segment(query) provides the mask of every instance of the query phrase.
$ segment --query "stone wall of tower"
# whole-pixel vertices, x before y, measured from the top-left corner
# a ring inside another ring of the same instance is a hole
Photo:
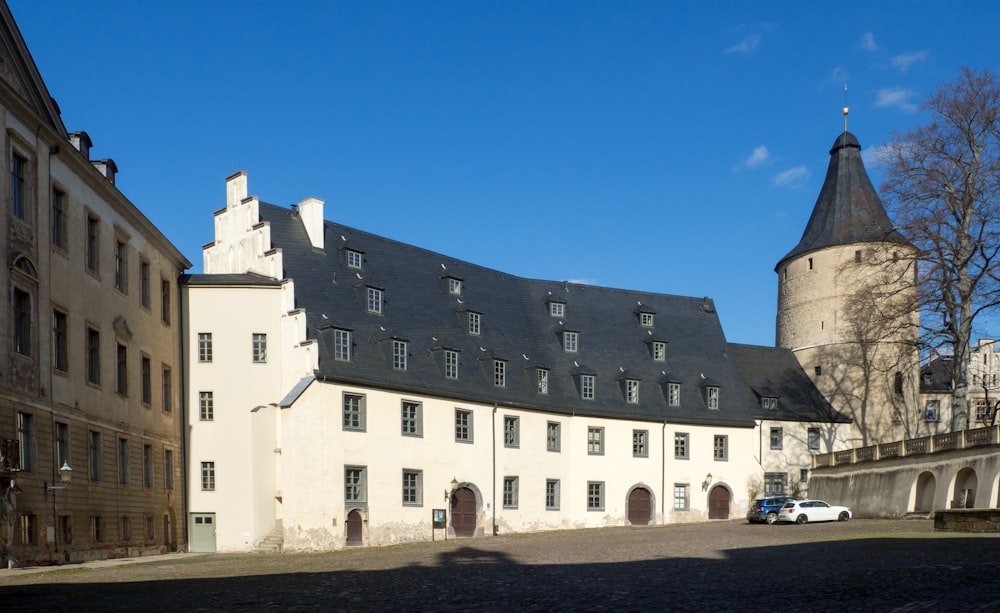
[[[912,248],[897,244],[862,243],[823,248],[788,260],[779,268],[778,303],[776,322],[776,345],[792,350],[803,368],[834,407],[855,419],[855,444],[868,444],[897,439],[914,434],[922,416],[916,398],[919,364],[916,342],[918,335]]]

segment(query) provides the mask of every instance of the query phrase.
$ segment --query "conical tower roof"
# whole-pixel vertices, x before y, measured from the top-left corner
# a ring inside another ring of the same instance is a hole
[[[836,140],[830,152],[831,158],[824,183],[799,244],[782,258],[776,266],[776,272],[788,260],[806,253],[831,246],[861,243],[898,243],[902,245],[910,245],[909,241],[894,227],[866,172],[861,155],[861,147],[856,137],[845,130]]]

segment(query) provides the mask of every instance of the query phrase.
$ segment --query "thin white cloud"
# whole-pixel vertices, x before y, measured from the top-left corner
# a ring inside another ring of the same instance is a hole
[[[842,87],[846,85],[850,78],[850,74],[843,66],[837,66],[832,69],[828,75],[824,80],[820,87],[831,85]]]
[[[879,51],[880,48],[876,41],[873,33],[869,32],[865,32],[861,37],[860,46],[863,50],[874,53]]]
[[[762,145],[755,148],[748,158],[745,161],[745,165],[750,168],[754,168],[762,165],[766,163],[770,160],[770,156],[768,148]]]
[[[896,68],[902,72],[907,72],[914,63],[925,60],[928,55],[928,50],[923,50],[919,51],[906,53],[895,56],[889,61],[892,68]]]
[[[782,186],[786,186],[798,184],[808,178],[811,175],[806,167],[800,165],[781,172],[775,175],[772,180],[775,185]]]
[[[726,54],[731,53],[750,54],[756,51],[759,47],[761,41],[760,36],[751,33],[738,43],[724,50]]]
[[[882,144],[877,146],[865,148],[862,152],[862,158],[866,166],[873,167],[878,167],[884,165],[890,158],[892,150],[891,146],[886,144]]]
[[[911,101],[917,94],[915,91],[900,87],[878,89],[876,95],[875,108],[897,108],[911,113],[917,111],[917,105]]]

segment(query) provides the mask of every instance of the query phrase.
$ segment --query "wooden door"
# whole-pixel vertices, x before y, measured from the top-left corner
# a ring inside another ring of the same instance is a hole
[[[350,546],[359,545],[363,544],[363,523],[361,513],[356,510],[351,510],[348,515],[346,522],[346,535],[347,539],[346,544]]]
[[[729,492],[725,487],[717,486],[712,489],[709,495],[709,519],[729,519],[731,497]]]
[[[628,495],[628,509],[627,514],[630,524],[635,525],[649,525],[652,519],[652,499],[651,494],[646,488],[636,488]]]
[[[476,525],[476,500],[474,492],[467,488],[459,488],[454,491],[451,500],[451,506],[452,524],[456,537],[470,537],[475,535]]]

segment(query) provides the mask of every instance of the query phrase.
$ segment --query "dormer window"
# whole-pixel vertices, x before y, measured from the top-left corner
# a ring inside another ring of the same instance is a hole
[[[652,313],[644,312],[639,314],[640,324],[643,327],[653,327],[654,323],[654,314]]]
[[[361,269],[363,257],[361,252],[353,250],[347,250],[347,263],[350,268]]]
[[[778,400],[776,397],[768,396],[764,396],[760,398],[760,402],[761,408],[768,410],[773,410],[777,409]]]
[[[652,344],[652,356],[654,361],[662,362],[666,360],[666,343],[661,341],[654,341]]]
[[[579,337],[579,333],[574,331],[563,331],[563,345],[564,351],[574,353],[578,351]]]
[[[593,400],[595,397],[595,376],[590,374],[584,374],[580,376],[581,398],[587,400]]]
[[[675,407],[680,406],[681,390],[681,383],[671,382],[667,384],[667,400],[668,406]]]
[[[468,330],[469,334],[476,335],[480,335],[481,329],[481,314],[476,312],[471,312],[471,310],[468,314]]]
[[[549,305],[550,311],[550,315],[554,317],[563,317],[565,314],[565,303],[559,302],[550,302]]]
[[[367,287],[367,309],[369,313],[380,314],[382,313],[383,299],[383,293],[381,289],[371,287]]]
[[[449,277],[447,280],[449,293],[453,295],[462,295],[462,282],[460,279],[454,278]]]
[[[639,381],[634,379],[626,379],[626,399],[629,404],[637,404],[639,401]]]
[[[706,386],[706,400],[707,408],[711,410],[719,410],[719,388],[715,386]]]
[[[502,360],[494,360],[494,383],[495,387],[506,387],[506,362]]]

